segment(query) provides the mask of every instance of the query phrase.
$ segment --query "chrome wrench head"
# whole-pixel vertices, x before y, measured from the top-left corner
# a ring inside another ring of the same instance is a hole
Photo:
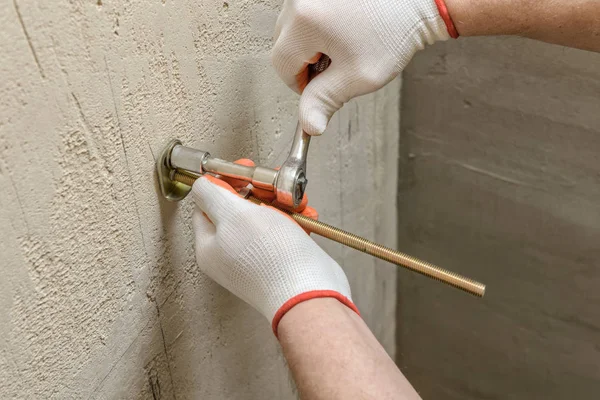
[[[307,183],[306,172],[306,159],[310,140],[310,136],[304,132],[299,124],[298,124],[289,156],[279,170],[276,181],[276,196],[278,203],[294,209],[299,206],[303,198]]]

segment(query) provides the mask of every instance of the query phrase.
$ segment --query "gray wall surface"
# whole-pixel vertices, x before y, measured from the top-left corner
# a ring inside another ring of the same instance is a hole
[[[271,37],[281,0],[174,1],[164,0],[39,2],[10,0],[0,2],[0,387],[0,398],[197,399],[296,399],[279,347],[265,318],[203,275],[195,265],[190,199],[174,205],[159,199],[154,174],[154,159],[171,137],[230,161],[246,156],[265,166],[277,166],[287,157],[296,123],[298,97],[279,80],[270,64]],[[313,140],[308,166],[309,196],[325,221],[394,246],[396,239],[396,196],[400,85],[397,81],[381,92],[353,101],[337,114],[326,134]],[[390,354],[395,352],[396,268],[335,244],[320,241],[348,273],[355,303]]]
[[[522,39],[502,38],[460,39],[439,44],[418,54],[404,74],[402,109],[399,205],[399,247],[403,250],[486,283],[489,291],[482,300],[404,272],[399,273],[398,362],[425,399],[591,399],[600,397],[600,55]]]

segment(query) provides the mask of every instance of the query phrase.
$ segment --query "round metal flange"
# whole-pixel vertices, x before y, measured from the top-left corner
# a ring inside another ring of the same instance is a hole
[[[159,158],[157,159],[156,166],[160,189],[163,197],[172,202],[180,201],[188,195],[191,190],[191,187],[171,179],[171,173],[172,169],[170,163],[171,153],[174,147],[183,144],[178,139],[172,139],[161,153]]]

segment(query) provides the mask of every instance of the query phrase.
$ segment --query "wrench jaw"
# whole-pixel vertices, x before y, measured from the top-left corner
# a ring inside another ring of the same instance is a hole
[[[306,163],[310,141],[311,137],[303,131],[298,122],[296,129],[291,149],[288,157],[279,171],[276,182],[276,198],[279,203],[291,209],[297,208],[301,203],[308,181],[306,177]]]
[[[300,160],[289,158],[283,166],[279,170],[276,182],[276,199],[278,203],[292,209],[298,208],[303,198],[307,183],[305,171],[305,163],[302,163]]]
[[[295,207],[299,206],[304,196],[305,191],[308,183],[308,179],[306,177],[304,170],[300,170],[298,175],[297,175],[295,187],[294,197],[294,201]]]

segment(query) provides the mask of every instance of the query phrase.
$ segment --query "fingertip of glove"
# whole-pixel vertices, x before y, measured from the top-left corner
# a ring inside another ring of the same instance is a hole
[[[256,165],[253,160],[245,158],[243,158],[235,161],[234,163],[240,165],[253,167]]]
[[[196,200],[196,196],[200,193],[202,192],[203,186],[202,177],[201,177],[197,179],[193,182],[191,194],[195,201]]]
[[[305,132],[311,136],[318,136],[322,135],[327,127],[330,118],[316,110],[309,110],[302,113],[300,120],[302,127]]]
[[[314,93],[314,88],[308,89],[311,86],[309,85],[302,96],[299,107],[299,119],[303,129],[306,133],[312,136],[321,136],[326,129],[330,119],[334,112],[338,110],[334,109],[336,108],[324,103],[320,96]]]
[[[319,214],[317,210],[312,207],[307,207],[303,210],[302,214],[305,216],[310,218],[314,220],[318,220],[319,216]]]
[[[209,182],[228,191],[237,196],[237,192],[233,189],[233,187],[226,182],[213,176],[209,175],[205,175],[200,179],[204,179]]]

